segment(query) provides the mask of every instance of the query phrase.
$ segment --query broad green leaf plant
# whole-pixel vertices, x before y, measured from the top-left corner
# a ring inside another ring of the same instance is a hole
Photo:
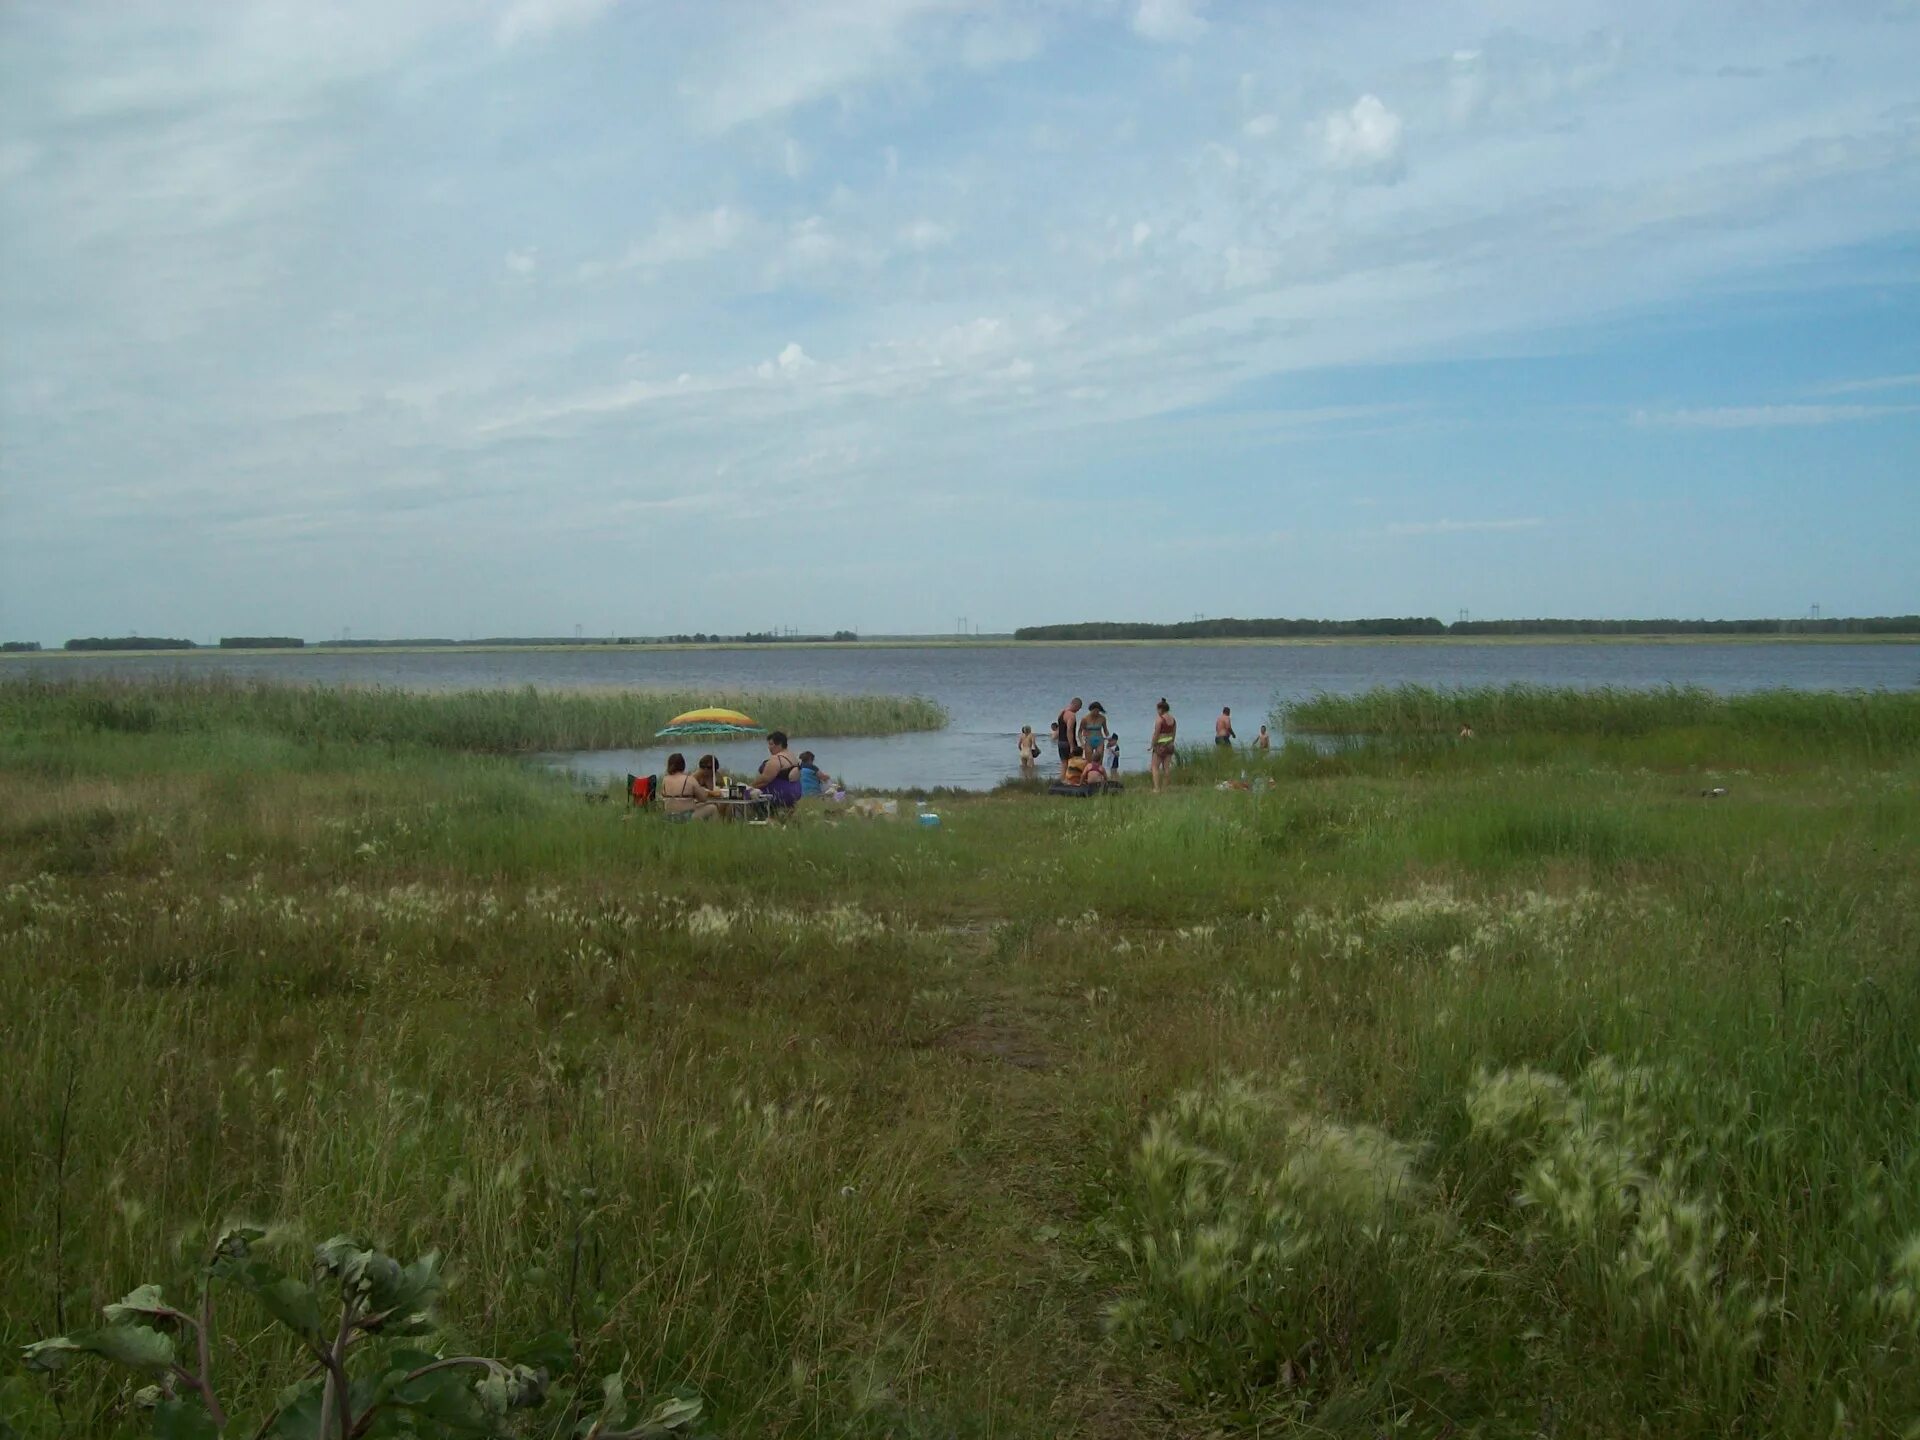
[[[235,1225],[220,1236],[196,1278],[197,1295],[191,1310],[168,1303],[159,1284],[145,1284],[103,1309],[104,1325],[86,1332],[53,1337],[25,1346],[24,1359],[31,1370],[58,1371],[89,1357],[119,1365],[147,1382],[134,1399],[151,1413],[154,1440],[217,1440],[230,1434],[269,1440],[373,1440],[393,1436],[489,1439],[514,1435],[514,1416],[543,1402],[548,1378],[544,1371],[483,1356],[438,1353],[431,1340],[437,1329],[433,1308],[440,1289],[439,1258],[431,1252],[407,1265],[343,1235],[315,1247],[310,1278],[287,1275],[262,1252],[264,1229]],[[242,1290],[298,1341],[311,1366],[262,1418],[237,1425],[221,1402],[214,1371],[215,1297],[217,1288]],[[611,1375],[601,1385],[602,1410],[577,1428],[582,1440],[656,1440],[695,1424],[703,1408],[697,1399],[669,1397],[642,1417],[630,1409],[621,1375]]]

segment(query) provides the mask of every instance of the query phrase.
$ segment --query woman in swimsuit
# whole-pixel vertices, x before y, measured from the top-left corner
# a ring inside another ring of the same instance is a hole
[[[760,768],[757,778],[758,787],[778,806],[792,809],[801,797],[800,764],[788,751],[788,738],[783,731],[772,731],[767,738],[769,757]]]
[[[1160,793],[1174,758],[1176,730],[1176,722],[1167,700],[1163,696],[1156,705],[1157,714],[1149,746],[1149,763],[1154,793]]]
[[[712,792],[686,771],[686,761],[683,753],[675,752],[668,756],[665,775],[660,788],[665,813],[670,818],[678,821],[715,819],[719,808],[712,803]]]
[[[1108,721],[1101,702],[1094,701],[1089,706],[1079,725],[1080,754],[1091,764],[1104,759]]]
[[[1040,751],[1039,744],[1030,725],[1024,725],[1021,730],[1017,744],[1017,751],[1019,763],[1019,773],[1023,779],[1031,780],[1037,777],[1036,761]]]

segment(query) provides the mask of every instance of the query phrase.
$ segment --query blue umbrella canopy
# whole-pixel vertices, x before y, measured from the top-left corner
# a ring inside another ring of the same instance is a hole
[[[675,717],[657,734],[657,738],[725,738],[764,734],[766,729],[741,711],[717,707],[707,707],[686,712]]]

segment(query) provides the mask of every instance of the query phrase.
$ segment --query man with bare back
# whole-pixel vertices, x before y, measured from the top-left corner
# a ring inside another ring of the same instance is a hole
[[[1068,764],[1079,753],[1078,734],[1078,718],[1083,702],[1080,697],[1074,697],[1058,716],[1056,722],[1059,728],[1056,737],[1056,747],[1060,764],[1060,779],[1064,782],[1067,778]]]

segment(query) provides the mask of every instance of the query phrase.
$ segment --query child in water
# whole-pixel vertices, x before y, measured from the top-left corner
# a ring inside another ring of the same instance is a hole
[[[1039,743],[1030,725],[1023,725],[1017,743],[1020,776],[1024,779],[1030,780],[1037,777],[1037,758],[1040,752]]]

